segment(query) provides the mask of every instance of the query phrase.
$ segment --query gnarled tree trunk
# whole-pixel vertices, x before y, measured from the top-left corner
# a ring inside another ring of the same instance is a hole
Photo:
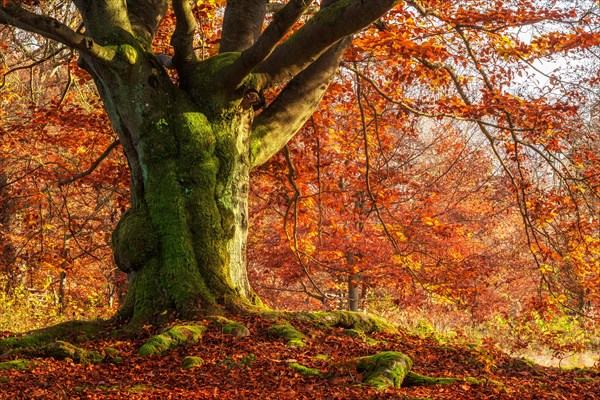
[[[203,78],[195,89],[205,94],[202,103],[195,101],[182,90],[174,86],[161,68],[150,61],[144,66],[147,70],[142,79],[119,84],[117,94],[102,90],[104,101],[109,104],[113,120],[119,121],[120,137],[132,171],[132,208],[124,214],[112,235],[116,263],[130,278],[129,293],[121,313],[123,317],[148,321],[174,311],[180,316],[190,316],[200,309],[214,309],[222,306],[235,309],[251,306],[258,301],[249,284],[246,272],[245,251],[248,225],[247,206],[250,164],[249,144],[254,112],[252,108],[253,90],[243,90],[230,97],[206,83],[218,80],[210,74],[220,74],[219,63],[237,55],[225,54],[214,58],[202,68]],[[103,78],[98,75],[97,80],[102,85]]]

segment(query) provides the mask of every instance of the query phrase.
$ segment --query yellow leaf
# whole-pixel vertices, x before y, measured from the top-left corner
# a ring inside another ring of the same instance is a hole
[[[544,275],[550,272],[552,272],[553,268],[550,265],[546,264],[541,264],[539,268],[540,273],[544,274]]]
[[[391,258],[394,263],[401,264],[403,263],[404,259],[401,255],[397,254],[395,254],[391,256]]]

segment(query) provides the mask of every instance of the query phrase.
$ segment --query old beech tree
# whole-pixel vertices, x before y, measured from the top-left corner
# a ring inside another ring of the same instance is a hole
[[[92,76],[128,161],[131,174],[131,207],[116,226],[112,239],[115,259],[120,269],[129,274],[129,294],[119,316],[136,324],[154,321],[161,315],[193,316],[198,310],[243,309],[260,303],[249,284],[246,271],[247,201],[250,170],[266,161],[288,142],[313,113],[338,66],[338,62],[353,33],[375,21],[395,5],[398,0],[323,0],[305,24],[283,41],[287,33],[312,4],[308,0],[291,0],[273,15],[267,27],[263,30],[268,0],[229,0],[225,9],[219,54],[201,61],[193,51],[196,25],[189,0],[73,0],[83,23],[83,29],[75,30],[55,19],[37,12],[34,1],[3,1],[0,9],[0,22],[55,40],[78,51],[80,65]],[[174,10],[176,23],[171,42],[174,52],[172,64],[177,73],[177,82],[173,81],[153,51],[153,38],[170,5]],[[257,116],[255,109],[263,90],[282,86],[277,97]]]

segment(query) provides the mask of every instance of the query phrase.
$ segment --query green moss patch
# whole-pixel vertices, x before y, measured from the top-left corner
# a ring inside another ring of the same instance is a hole
[[[112,235],[112,245],[114,250],[115,260],[120,269],[124,272],[128,273],[138,270],[144,266],[148,259],[156,254],[158,247],[158,239],[154,228],[147,214],[130,208],[121,218]]]
[[[74,362],[83,364],[90,363],[99,363],[104,360],[104,356],[98,352],[90,350],[83,349],[65,341],[56,341],[47,346],[44,350],[44,354],[48,356],[59,360],[63,360],[68,358],[73,360]]]
[[[318,370],[318,369],[305,366],[295,362],[293,362],[288,364],[288,367],[301,375],[306,376],[310,376],[321,377],[325,375]]]
[[[0,352],[5,353],[11,350],[22,349],[37,349],[45,346],[51,341],[51,337],[49,335],[41,333],[36,333],[34,334],[27,335],[20,337],[11,337],[0,340]]]
[[[273,310],[269,310],[267,311],[263,311],[258,313],[259,316],[264,319],[274,321],[274,320],[278,320],[286,318],[286,313],[285,313],[281,311]]]
[[[137,384],[128,389],[127,388],[127,392],[135,394],[140,394],[146,392],[155,390],[154,386],[149,386],[141,384]]]
[[[480,379],[472,377],[468,377],[464,379],[465,382],[470,384],[477,385],[482,385],[486,384],[486,380],[484,379]]]
[[[323,354],[317,354],[314,358],[315,360],[324,361],[328,361],[332,359],[331,356],[330,356]]]
[[[391,351],[386,351],[377,354],[356,359],[357,363],[357,369],[364,373],[363,384],[374,387],[379,390],[383,390],[390,387],[399,388],[412,367],[412,362],[410,358],[402,353]]]
[[[68,321],[44,329],[38,332],[48,335],[54,339],[65,340],[80,343],[95,338],[102,334],[104,329],[106,328],[106,323],[102,321]]]
[[[187,356],[182,359],[181,364],[182,368],[187,369],[189,369],[188,370],[193,368],[198,367],[204,364],[204,360],[202,358],[195,356]]]
[[[221,316],[217,316],[212,318],[214,322],[220,326],[222,333],[227,335],[231,335],[237,338],[245,337],[250,335],[250,332],[246,326],[236,321],[233,321]]]
[[[5,353],[10,351],[29,350],[38,350],[47,346],[57,340],[64,340],[76,342],[81,342],[97,337],[105,326],[102,322],[90,321],[69,321],[24,335],[10,337],[0,340],[0,353]]]
[[[600,370],[598,370],[587,368],[575,368],[574,370],[577,372],[594,375],[596,376],[600,376]]]
[[[456,348],[449,346],[440,346],[439,349],[448,352],[455,352],[457,351]]]
[[[328,312],[302,312],[294,314],[294,318],[303,321],[307,321],[312,323],[319,327],[342,327],[348,329],[352,329],[368,333],[379,332],[394,333],[398,333],[397,328],[380,318],[362,313],[340,310]]]
[[[533,369],[536,367],[536,363],[533,361],[527,358],[521,358],[517,359],[512,359],[512,365],[514,368],[521,369]]]
[[[287,323],[274,323],[268,331],[269,335],[281,338],[287,341],[286,345],[293,347],[303,347],[307,345],[303,340],[306,336],[294,328],[291,324]]]
[[[0,362],[0,370],[25,370],[32,366],[32,362],[30,360],[20,359],[16,359],[18,360],[13,360],[4,362]]]
[[[462,381],[471,385],[485,386],[487,387],[489,386],[494,387],[498,389],[504,389],[505,385],[501,382],[495,380],[489,379],[480,379],[472,377],[467,377],[462,380]],[[447,379],[452,379],[450,378],[444,378]]]
[[[202,325],[176,325],[167,331],[151,338],[139,349],[138,354],[145,356],[149,356],[155,354],[163,354],[174,348],[184,345],[189,345],[197,343],[206,329],[206,327]]]
[[[122,362],[123,361],[123,357],[121,356],[119,351],[113,348],[106,348],[104,351],[105,357],[105,361],[110,363],[117,364]]]

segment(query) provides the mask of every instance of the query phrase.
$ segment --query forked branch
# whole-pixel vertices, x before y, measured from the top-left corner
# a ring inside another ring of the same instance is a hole
[[[291,0],[288,4],[276,13],[272,21],[269,25],[252,46],[244,50],[238,60],[232,67],[228,74],[227,80],[229,85],[235,87],[260,63],[266,59],[286,33],[290,30],[309,6],[310,1],[304,0]]]
[[[271,53],[268,58],[253,71],[264,75],[263,82],[268,82],[269,86],[275,85],[292,78],[308,67],[333,45],[340,40],[371,24],[397,4],[399,0],[373,0],[366,2],[362,0],[355,0],[351,1],[335,1],[323,8],[301,28]]]

